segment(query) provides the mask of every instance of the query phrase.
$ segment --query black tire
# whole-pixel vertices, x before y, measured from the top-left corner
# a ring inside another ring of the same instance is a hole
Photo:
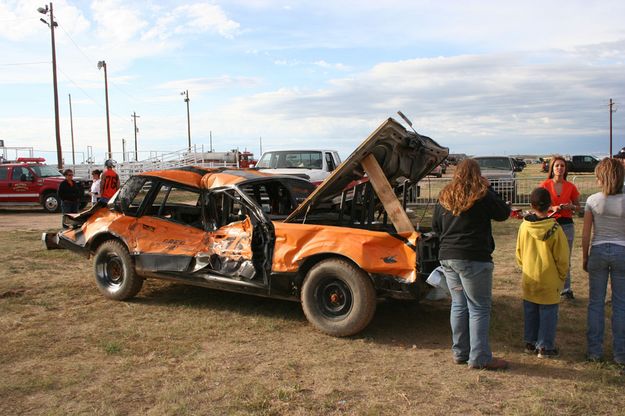
[[[55,213],[60,211],[61,206],[61,202],[58,197],[56,193],[52,192],[48,192],[43,195],[41,199],[41,203],[45,211],[49,213]]]
[[[320,331],[329,335],[340,337],[351,336],[363,330],[370,322],[374,315],[376,307],[376,292],[370,279],[365,272],[346,260],[336,258],[322,261],[311,268],[304,281],[301,294],[302,307],[308,321]]]
[[[94,270],[96,283],[99,291],[107,298],[115,300],[125,300],[133,297],[141,290],[143,283],[143,279],[136,275],[133,262],[128,251],[123,244],[115,240],[109,240],[99,246],[94,257]]]

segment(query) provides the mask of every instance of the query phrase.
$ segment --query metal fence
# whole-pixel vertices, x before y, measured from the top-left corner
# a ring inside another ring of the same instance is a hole
[[[529,197],[532,190],[545,180],[544,176],[539,177],[531,177],[515,178],[512,182],[509,180],[505,180],[501,184],[494,180],[491,181],[493,188],[501,195],[504,200],[509,201],[516,206],[529,206]],[[439,178],[427,177],[415,185],[407,188],[406,193],[406,201],[408,205],[425,205],[437,203],[439,193],[451,180],[451,178]],[[594,175],[577,175],[568,177],[569,181],[575,184],[580,194],[580,202],[583,206],[588,196],[601,190],[597,183]]]

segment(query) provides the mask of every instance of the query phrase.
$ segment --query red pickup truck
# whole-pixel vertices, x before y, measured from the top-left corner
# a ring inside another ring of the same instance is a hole
[[[60,183],[64,180],[63,176],[55,167],[44,164],[45,158],[19,158],[14,161],[5,161],[0,164],[0,206],[36,206],[41,205],[48,213],[59,212],[60,204],[57,194]],[[76,179],[77,183],[87,192],[90,187],[90,181]],[[90,196],[85,192],[81,206],[86,205]]]

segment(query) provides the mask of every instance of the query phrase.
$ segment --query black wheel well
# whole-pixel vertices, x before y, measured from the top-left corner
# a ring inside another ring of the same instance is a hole
[[[97,235],[90,241],[89,246],[89,250],[92,256],[96,252],[101,245],[106,242],[112,240],[117,241],[123,245],[127,249],[128,249],[127,245],[122,239],[115,235],[110,233],[102,233]]]
[[[366,271],[361,268],[358,264],[348,257],[335,253],[323,253],[319,254],[313,255],[305,259],[298,269],[298,274],[299,280],[298,284],[300,288],[306,276],[311,268],[318,263],[324,260],[331,259],[341,259],[351,264],[355,267],[363,271],[369,278],[373,284],[374,282],[372,276]]]

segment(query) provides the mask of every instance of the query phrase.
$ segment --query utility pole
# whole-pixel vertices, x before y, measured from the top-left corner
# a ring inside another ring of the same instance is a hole
[[[122,158],[124,163],[126,160],[126,149],[125,144],[126,146],[126,142],[125,138],[122,138]]]
[[[72,150],[72,162],[74,166],[76,165],[75,158],[74,138],[73,125],[72,103],[71,98],[71,94],[67,94],[69,95],[69,99],[70,119],[71,136]]]
[[[138,161],[138,153],[137,138],[137,134],[138,130],[136,124],[136,119],[141,117],[137,115],[136,116],[136,112],[133,112],[133,115],[130,116],[133,117],[134,125],[134,130],[135,150],[135,161]]]
[[[614,103],[612,99],[610,97],[609,104],[609,140],[610,138],[609,147],[609,154],[611,158],[613,154],[612,149],[612,114],[617,110],[613,109]]]
[[[104,68],[105,88],[106,112],[107,132],[108,154],[108,159],[112,159],[111,141],[110,134],[110,127],[109,108],[108,89],[107,70],[107,66],[105,61],[99,61],[97,65],[98,69]]]
[[[54,99],[55,119],[56,149],[57,147],[57,165],[59,170],[63,168],[63,162],[60,132],[59,109],[57,79],[56,63],[55,40],[55,35],[54,28],[59,25],[54,21],[53,14],[53,5],[51,1],[49,6],[41,7],[37,9],[38,12],[45,15],[49,12],[50,16],[50,22],[47,22],[44,18],[39,19],[45,24],[49,26],[51,31],[52,58],[53,80]]]
[[[213,148],[212,135],[212,131],[209,131],[210,145],[210,152],[213,152]]]
[[[184,96],[185,96],[184,101],[186,102],[187,110],[188,140],[188,145],[189,153],[191,150],[191,144],[190,123],[190,115],[189,104],[190,98],[189,100],[188,90],[186,90],[180,93],[180,94]]]
[[[262,154],[262,136],[260,136],[259,139],[259,148],[260,152],[258,158],[259,156],[259,159]]]

